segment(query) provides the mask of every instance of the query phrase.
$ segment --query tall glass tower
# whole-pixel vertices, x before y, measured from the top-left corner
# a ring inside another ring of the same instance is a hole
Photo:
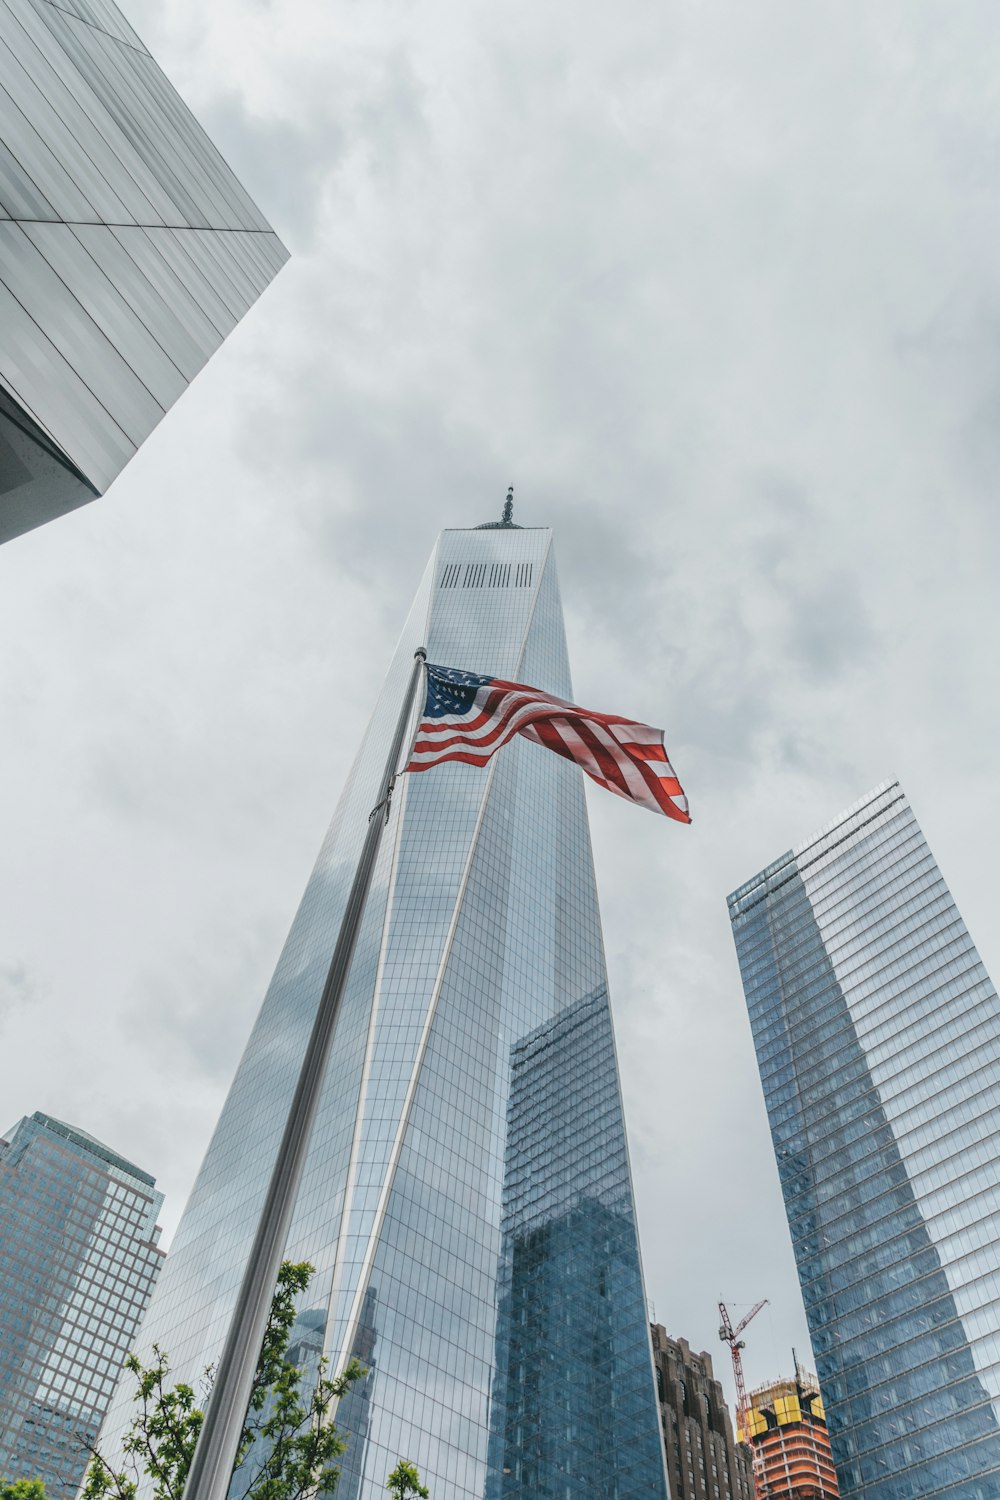
[[[772,863],[728,899],[785,1202],[843,1500],[996,1500],[1000,1486],[1000,1002],[900,787],[895,781],[878,787],[818,836]]]
[[[317,1267],[300,1320],[303,1342],[320,1337],[335,1369],[356,1352],[369,1372],[341,1405],[337,1421],[352,1434],[339,1493],[348,1500],[375,1500],[400,1456],[416,1461],[436,1500],[666,1500],[666,1481],[585,803],[579,770],[541,747],[517,738],[483,770],[456,763],[401,779],[368,902],[287,1250]],[[445,532],[437,544],[177,1234],[142,1335],[169,1350],[179,1375],[194,1377],[220,1350],[416,646],[437,663],[531,683],[566,698],[571,689],[551,532],[505,525]],[[129,1413],[124,1392],[110,1418],[109,1442]]]

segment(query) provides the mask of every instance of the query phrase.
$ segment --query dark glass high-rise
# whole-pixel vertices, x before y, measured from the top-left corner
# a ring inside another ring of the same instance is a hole
[[[579,769],[537,745],[516,738],[484,769],[454,763],[400,779],[366,911],[288,1244],[288,1254],[317,1267],[300,1320],[338,1369],[355,1353],[369,1371],[337,1413],[350,1438],[341,1484],[348,1500],[376,1500],[400,1456],[415,1461],[435,1500],[666,1500],[666,1479],[585,802]],[[142,1338],[168,1348],[180,1375],[195,1376],[220,1350],[416,646],[444,665],[522,681],[572,697],[551,532],[500,525],[444,532],[437,544],[171,1250]],[[369,685],[345,683],[342,723],[348,735]],[[109,1442],[129,1414],[123,1395],[109,1419]]]

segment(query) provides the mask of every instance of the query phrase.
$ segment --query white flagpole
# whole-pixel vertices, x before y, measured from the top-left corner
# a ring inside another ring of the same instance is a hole
[[[309,1144],[341,1000],[349,973],[409,720],[427,656],[423,646],[415,652],[415,660],[350,893],[245,1272],[184,1491],[183,1500],[227,1500],[267,1320],[288,1235],[297,1189]]]

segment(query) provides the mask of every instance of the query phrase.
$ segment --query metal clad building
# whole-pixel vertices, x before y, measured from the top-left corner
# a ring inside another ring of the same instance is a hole
[[[0,1479],[43,1478],[49,1496],[72,1500],[90,1457],[85,1444],[94,1443],[126,1354],[130,1350],[162,1263],[156,1220],[162,1201],[153,1178],[89,1136],[40,1112],[20,1121],[0,1147]]]
[[[0,0],[0,542],[15,536],[102,494],[288,257],[283,246],[112,0]]]
[[[815,838],[775,861],[728,899],[785,1203],[842,1496],[847,1500],[997,1500],[1000,1482],[1000,1001],[898,782],[878,787]]]

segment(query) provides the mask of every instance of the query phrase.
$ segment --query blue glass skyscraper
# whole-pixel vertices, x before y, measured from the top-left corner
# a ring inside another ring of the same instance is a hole
[[[898,782],[878,787],[817,837],[775,861],[729,897],[730,912],[793,1243],[843,1500],[997,1500],[1000,1488],[1000,1003]]]
[[[351,1437],[340,1491],[351,1500],[375,1500],[398,1457],[415,1461],[436,1500],[666,1500],[666,1482],[586,812],[579,770],[539,746],[517,739],[482,770],[456,763],[400,780],[367,906],[287,1250],[318,1268],[300,1317],[303,1344],[320,1337],[335,1369],[356,1353],[369,1371],[337,1413]],[[168,1349],[179,1375],[192,1378],[219,1353],[416,646],[424,644],[435,663],[525,681],[566,698],[572,696],[551,533],[507,525],[444,532],[431,558],[328,837],[321,851],[177,1235],[142,1336]],[[347,684],[343,720],[349,725],[367,686]],[[109,1443],[129,1413],[123,1394],[108,1426]]]

